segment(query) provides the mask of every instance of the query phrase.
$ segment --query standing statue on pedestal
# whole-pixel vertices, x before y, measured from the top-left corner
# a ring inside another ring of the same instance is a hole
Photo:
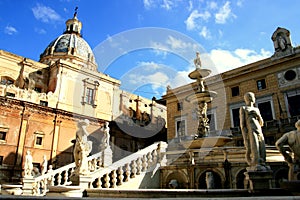
[[[75,168],[75,173],[82,174],[86,174],[89,172],[88,169],[88,164],[87,157],[91,151],[92,149],[92,142],[87,140],[88,133],[86,129],[86,128],[89,124],[89,120],[85,119],[87,120],[82,120],[78,122],[78,129],[76,133],[76,141],[74,151],[73,153],[75,162],[76,170]]]
[[[282,137],[277,140],[275,144],[277,148],[283,156],[286,162],[288,163],[289,167],[289,181],[296,180],[297,180],[297,175],[300,171],[300,165],[299,167],[300,161],[300,120],[298,120],[295,124],[296,130],[285,133]],[[284,145],[288,145],[290,149],[293,153],[294,155],[292,159],[292,157],[289,153],[284,147]]]
[[[266,151],[263,133],[262,132],[262,127],[264,122],[261,116],[260,112],[258,108],[254,107],[255,101],[255,97],[253,92],[248,92],[244,95],[244,99],[247,106],[242,106],[240,109],[240,125],[243,137],[246,150],[246,161],[250,167],[249,170],[256,171],[263,171],[267,169],[265,165],[266,159]]]
[[[33,165],[33,160],[30,150],[27,150],[25,158],[24,171],[25,172],[24,177],[32,177]]]

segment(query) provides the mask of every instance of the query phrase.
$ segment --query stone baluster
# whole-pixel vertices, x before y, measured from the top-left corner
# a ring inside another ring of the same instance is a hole
[[[148,165],[151,165],[153,161],[152,152],[148,152],[150,153],[147,153]]]
[[[157,160],[158,154],[156,149],[152,151],[152,153],[153,163],[156,164],[157,162]]]
[[[143,155],[142,162],[142,171],[147,171],[148,163],[148,159],[146,155]]]
[[[131,163],[131,178],[135,178],[135,176],[137,172],[137,167],[136,162],[134,159]]]
[[[136,167],[137,171],[136,173],[138,176],[141,172],[142,168],[142,162],[140,156],[136,161]]]
[[[104,175],[104,188],[109,188],[110,186],[110,178],[108,173]]]
[[[125,177],[124,182],[130,181],[129,180],[131,173],[130,169],[130,165],[131,164],[127,163],[125,165]]]
[[[47,180],[48,183],[47,184],[51,186],[54,186],[54,180],[55,182],[54,175],[51,175]]]
[[[97,178],[96,187],[98,188],[102,188],[102,184],[101,177],[99,177]]]
[[[61,185],[62,176],[61,172],[62,173],[61,171],[59,174],[58,172],[57,181],[57,185]]]
[[[100,156],[96,159],[97,163],[97,167],[98,169],[103,166],[102,157],[103,156]]]
[[[119,167],[117,171],[118,177],[117,179],[119,180],[118,185],[122,185],[124,176],[123,175],[123,171],[122,167]]]
[[[65,170],[64,173],[63,181],[63,185],[67,185],[68,183],[69,174],[68,176],[68,170]]]
[[[117,175],[116,170],[112,170],[111,175],[111,188],[116,188],[117,184],[116,186],[117,182]]]
[[[41,182],[42,186],[41,184],[42,188],[42,194],[45,195],[47,191],[47,178],[44,178]]]

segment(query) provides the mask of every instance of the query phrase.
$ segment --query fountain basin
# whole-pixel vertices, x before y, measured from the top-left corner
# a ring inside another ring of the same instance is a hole
[[[211,72],[211,70],[207,69],[197,69],[195,70],[189,74],[189,78],[194,79],[203,78],[208,76]]]
[[[217,93],[213,91],[205,91],[201,92],[198,92],[190,95],[185,98],[188,102],[194,103],[202,101],[208,102],[207,103],[212,101],[217,95]]]
[[[232,139],[231,137],[221,136],[215,136],[211,137],[205,137],[192,140],[182,140],[180,143],[186,148],[193,149],[215,147],[219,147],[223,146],[227,143],[231,141],[232,141]]]

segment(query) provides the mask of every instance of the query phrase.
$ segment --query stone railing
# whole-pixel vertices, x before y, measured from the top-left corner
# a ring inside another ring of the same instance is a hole
[[[148,147],[130,155],[118,161],[107,167],[90,174],[91,179],[90,179],[88,184],[88,188],[115,188],[122,185],[125,182],[127,182],[131,179],[136,177],[135,176],[147,171],[148,169],[157,165],[164,166],[166,163],[165,153],[166,154],[167,143],[163,142],[158,142],[154,144],[149,146]]]
[[[32,178],[24,178],[23,181],[23,194],[33,195],[37,196],[41,195],[42,196],[46,194],[48,186],[64,186],[69,185],[71,184],[70,177],[74,171],[75,169],[75,163],[72,163],[54,170],[50,170],[45,174]],[[103,165],[103,151],[88,157],[88,161],[89,171],[93,172],[99,170]],[[24,186],[24,183],[28,183],[27,185],[25,184]]]

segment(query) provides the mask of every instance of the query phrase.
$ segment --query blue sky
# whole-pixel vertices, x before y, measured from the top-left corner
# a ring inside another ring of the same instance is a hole
[[[83,36],[94,51],[100,71],[121,80],[123,89],[151,98],[153,96],[159,97],[164,94],[166,86],[176,87],[189,82],[187,74],[194,69],[192,61],[196,51],[200,51],[203,67],[211,69],[214,74],[232,69],[271,56],[274,51],[271,36],[278,27],[283,27],[291,31],[292,45],[297,46],[300,42],[300,28],[299,24],[300,14],[300,0],[261,0],[257,1],[249,0],[216,0],[212,1],[202,0],[76,0],[26,0],[22,1],[0,0],[0,49],[8,51],[38,61],[40,55],[49,43],[61,34],[65,28],[65,21],[73,16],[74,8],[78,6],[78,18],[83,24]]]

